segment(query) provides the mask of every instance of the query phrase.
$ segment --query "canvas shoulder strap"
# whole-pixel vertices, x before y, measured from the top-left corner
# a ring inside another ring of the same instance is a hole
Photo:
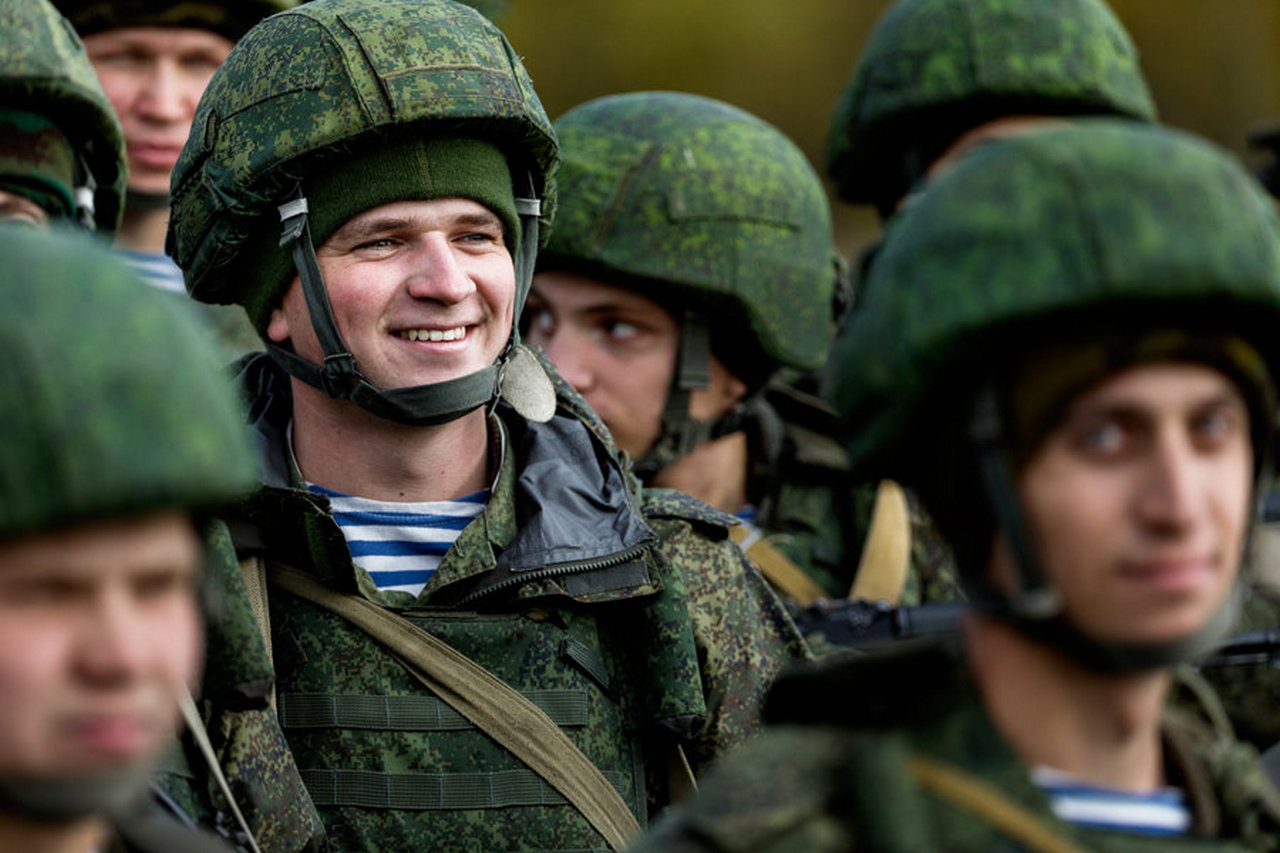
[[[910,563],[911,535],[909,510],[905,493],[899,484],[891,480],[884,480],[879,483],[867,536],[849,595],[849,599],[884,600],[896,605],[901,597]]]
[[[289,592],[341,616],[393,651],[409,671],[435,694],[531,768],[571,802],[616,851],[640,834],[639,823],[619,794],[598,769],[547,715],[495,676],[442,641],[395,614],[363,598],[330,590],[307,574],[295,568],[273,563],[270,580]]]
[[[1084,849],[1062,836],[1038,817],[977,778],[947,763],[915,753],[908,760],[908,767],[916,783],[923,789],[967,812],[1018,842],[1034,853],[1088,853]]]
[[[180,710],[187,726],[229,807],[238,828],[243,835],[245,843],[251,853],[261,853],[255,838],[233,795],[229,784],[223,772],[192,694],[185,689],[179,699]]]
[[[745,524],[738,524],[730,529],[730,537],[778,591],[806,607],[827,596],[825,592],[807,575],[779,550],[765,539],[760,530]]]

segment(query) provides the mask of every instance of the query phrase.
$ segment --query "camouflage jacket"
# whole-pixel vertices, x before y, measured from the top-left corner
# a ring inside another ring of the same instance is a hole
[[[748,497],[758,510],[756,525],[764,531],[767,539],[835,599],[848,596],[870,522],[876,491],[876,483],[857,483],[851,478],[848,456],[842,444],[834,438],[837,430],[833,413],[820,399],[777,379],[747,405],[745,428],[749,444]],[[948,549],[914,499],[911,503],[911,566],[901,603],[911,605],[963,599]]]
[[[1280,844],[1278,794],[1263,778],[1253,750],[1215,734],[1191,716],[1171,710],[1164,720],[1165,770],[1186,795],[1193,822],[1188,835],[1172,838],[1091,830],[1065,824],[1053,815],[1047,800],[984,711],[958,650],[950,644],[924,642],[830,664],[824,670],[781,681],[768,700],[768,733],[724,762],[701,786],[698,798],[663,821],[632,850],[678,853],[689,851],[752,851],[758,853],[945,850],[951,852],[1042,849],[1014,840],[968,808],[919,787],[907,763],[917,756],[941,762],[983,782],[1036,819],[1051,835],[1092,851],[1227,851],[1274,850]]]
[[[501,405],[490,424],[497,471],[487,507],[461,533],[420,595],[380,591],[353,561],[325,498],[306,489],[284,439],[291,412],[288,379],[265,357],[249,360],[241,377],[265,456],[264,485],[237,520],[239,546],[259,549],[268,569],[283,563],[308,571],[329,587],[370,599],[436,635],[541,706],[617,788],[643,825],[650,813],[666,804],[669,762],[679,744],[696,770],[755,730],[765,689],[783,664],[809,655],[782,605],[726,535],[735,520],[676,492],[639,490],[601,424],[577,395],[560,381],[558,414],[547,424],[530,424]],[[336,849],[588,850],[605,848],[602,838],[539,777],[430,693],[383,647],[340,617],[270,586],[270,613],[279,719],[300,773]]]

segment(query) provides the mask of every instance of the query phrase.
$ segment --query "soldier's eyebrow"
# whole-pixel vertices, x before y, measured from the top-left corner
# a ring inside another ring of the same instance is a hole
[[[359,242],[375,236],[408,228],[415,228],[431,222],[430,218],[414,215],[402,215],[388,214],[350,220],[331,235],[330,240],[340,240],[346,242]],[[487,210],[471,211],[445,217],[443,228],[458,227],[493,228],[505,236],[505,228],[500,218],[495,214]]]

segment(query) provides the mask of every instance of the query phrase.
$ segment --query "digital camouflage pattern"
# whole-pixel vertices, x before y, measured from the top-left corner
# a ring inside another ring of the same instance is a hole
[[[1162,724],[1168,773],[1184,788],[1192,815],[1191,833],[1180,837],[1152,837],[1081,828],[1061,822],[986,714],[959,651],[950,645],[912,644],[882,653],[830,663],[825,669],[781,680],[769,698],[767,733],[723,762],[701,785],[698,799],[679,807],[632,850],[677,853],[696,851],[751,851],[755,853],[946,850],[955,853],[1031,848],[998,830],[965,807],[918,787],[907,764],[916,754],[941,761],[982,781],[1031,815],[1054,836],[1092,852],[1275,851],[1280,827],[1280,795],[1263,779],[1255,751],[1216,734],[1197,720],[1171,708]],[[867,695],[882,697],[877,703],[865,703]]]
[[[530,425],[503,408],[501,465],[485,512],[465,528],[420,597],[378,590],[351,559],[344,537],[327,512],[327,500],[308,491],[285,455],[284,431],[291,409],[286,378],[265,356],[249,363],[241,380],[253,401],[270,476],[267,484],[245,507],[239,528],[256,531],[242,546],[260,550],[269,568],[278,563],[304,568],[333,588],[362,595],[425,627],[541,704],[617,787],[641,821],[669,801],[667,774],[675,743],[682,745],[696,770],[755,730],[765,686],[783,664],[809,656],[784,608],[726,535],[734,519],[676,492],[644,492],[623,469],[605,428],[577,395],[557,378],[560,412],[549,425]],[[527,768],[440,703],[379,645],[343,619],[271,588],[271,615],[280,717],[296,762],[336,849],[431,849],[459,837],[484,850],[600,850],[605,844],[581,817]],[[589,506],[582,535],[546,539],[568,516]],[[240,679],[255,676],[256,667],[235,663]]]
[[[1155,106],[1141,73],[1137,52],[1127,32],[1103,0],[899,0],[886,11],[869,36],[851,78],[834,111],[829,135],[827,167],[841,197],[855,203],[875,202],[885,190],[882,183],[903,173],[900,161],[915,137],[969,117],[968,128],[1001,115],[1115,114],[1154,122]]]
[[[60,234],[46,235],[24,228],[0,228],[0,290],[6,310],[0,314],[0,396],[6,415],[0,419],[0,539],[59,526],[174,507],[211,506],[243,495],[256,481],[256,468],[244,437],[240,409],[224,377],[209,369],[213,349],[191,312],[141,286],[134,273],[102,248]]]
[[[206,644],[207,658],[198,702],[206,729],[237,802],[262,853],[314,853],[326,849],[324,828],[302,781],[269,699],[274,686],[274,673],[249,601],[234,545],[225,524],[214,519],[205,529],[207,587],[217,592],[210,596]],[[161,769],[157,783],[192,819],[243,846],[244,841],[217,782],[206,766],[206,759],[188,735]]]
[[[575,107],[554,123],[561,144],[560,201],[556,224],[539,262],[539,269],[572,269],[615,279],[660,303],[704,311],[716,354],[734,370],[734,362],[720,349],[741,349],[755,357],[766,356],[771,370],[785,365],[809,371],[823,364],[834,327],[840,267],[834,243],[829,208],[821,182],[801,151],[777,129],[743,110],[710,98],[674,92],[642,92],[609,96]]]
[[[262,22],[242,40],[212,78],[197,109],[190,137],[173,171],[169,248],[193,296],[205,302],[272,304],[279,293],[249,293],[252,286],[280,288],[276,281],[265,285],[257,274],[264,252],[279,252],[280,221],[276,208],[308,174],[343,156],[354,145],[391,132],[469,136],[492,141],[509,154],[515,176],[527,171],[542,205],[542,224],[549,226],[554,206],[555,135],[525,70],[501,32],[475,10],[446,0],[387,0],[371,4],[313,0]]]
[[[51,119],[84,162],[96,185],[93,220],[98,230],[110,236],[117,230],[122,212],[127,170],[122,129],[77,36],[67,22],[47,0],[8,0],[0,5],[0,110],[25,110]]]
[[[892,222],[862,290],[860,305],[834,345],[826,393],[852,432],[850,461],[869,476],[892,476],[908,487],[928,478],[929,455],[918,450],[937,444],[936,424],[999,365],[1016,362],[1019,353],[1067,334],[1101,336],[1109,330],[1131,337],[1134,328],[1223,329],[1255,345],[1276,376],[1280,360],[1274,330],[1280,322],[1280,251],[1276,215],[1269,198],[1233,159],[1210,144],[1178,132],[1121,120],[1081,119],[1066,127],[982,145],[927,191],[928,202],[910,205]]]
[[[53,0],[59,9],[69,20],[82,37],[102,31],[126,27],[180,27],[211,30],[234,42],[264,17],[295,5],[298,0],[167,0]]]

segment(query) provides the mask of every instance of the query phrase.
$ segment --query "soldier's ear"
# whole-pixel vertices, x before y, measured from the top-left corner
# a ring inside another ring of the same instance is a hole
[[[281,343],[291,338],[293,332],[290,318],[285,306],[301,287],[300,278],[295,275],[280,302],[271,312],[266,329],[266,335],[268,339],[276,343]]]

